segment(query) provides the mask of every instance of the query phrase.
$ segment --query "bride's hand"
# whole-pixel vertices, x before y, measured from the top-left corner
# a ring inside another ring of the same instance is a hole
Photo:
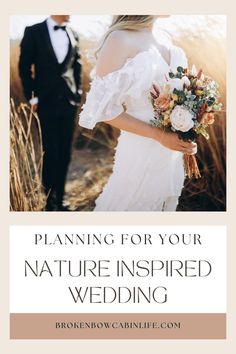
[[[167,148],[171,149],[172,150],[183,152],[183,153],[191,155],[196,154],[197,150],[197,144],[193,142],[187,142],[180,139],[176,133],[172,132],[159,131],[159,134],[157,139],[159,142],[161,144]]]

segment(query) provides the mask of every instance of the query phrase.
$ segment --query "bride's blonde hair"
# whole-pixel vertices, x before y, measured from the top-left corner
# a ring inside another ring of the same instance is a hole
[[[102,39],[97,50],[96,49],[95,55],[97,58],[97,55],[103,46],[106,40],[111,33],[116,30],[123,30],[136,31],[141,30],[152,25],[156,17],[157,16],[147,15],[115,15],[117,16],[113,16],[113,18],[112,22],[110,26],[102,38]]]

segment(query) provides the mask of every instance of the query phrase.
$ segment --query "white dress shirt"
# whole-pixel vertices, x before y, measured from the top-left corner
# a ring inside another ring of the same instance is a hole
[[[60,25],[56,22],[50,17],[47,20],[47,24],[51,42],[56,56],[59,63],[63,62],[68,52],[69,46],[69,39],[67,34],[65,30],[60,29],[56,30],[54,28],[55,25]]]
[[[69,39],[67,34],[65,30],[60,29],[56,30],[54,28],[55,25],[60,25],[56,22],[50,17],[46,20],[49,33],[51,43],[58,62],[58,63],[62,63],[66,57],[67,54],[69,49]],[[35,97],[30,100],[30,104],[33,105],[38,103],[38,97]]]

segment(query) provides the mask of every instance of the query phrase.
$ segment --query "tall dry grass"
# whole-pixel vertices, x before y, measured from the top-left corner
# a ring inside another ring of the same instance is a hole
[[[19,76],[18,70],[19,54],[20,53],[19,46],[19,41],[17,40],[11,40],[10,43],[10,97],[13,98],[16,106],[23,102],[26,102],[23,92],[21,82]]]
[[[37,115],[32,112],[27,105],[22,104],[16,108],[13,98],[11,101],[10,120],[10,192],[10,211],[38,211],[43,210],[45,203],[45,198],[42,187],[42,158],[43,156],[41,131],[39,121]]]

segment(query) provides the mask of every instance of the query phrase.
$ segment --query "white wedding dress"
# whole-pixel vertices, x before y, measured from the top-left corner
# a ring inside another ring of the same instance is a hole
[[[102,192],[96,201],[95,211],[175,211],[183,186],[184,180],[183,154],[166,148],[155,140],[127,132],[121,131],[116,149],[113,170]],[[180,47],[170,46],[170,66],[164,59],[156,47],[140,52],[134,58],[129,58],[121,68],[102,77],[94,76],[86,101],[82,108],[79,125],[92,130],[97,122],[109,120],[114,118],[124,111],[123,103],[127,113],[147,123],[153,118],[153,109],[150,97],[150,91],[154,82],[161,87],[166,81],[166,77],[170,70],[175,71],[178,66],[187,67],[187,60],[184,52]]]

